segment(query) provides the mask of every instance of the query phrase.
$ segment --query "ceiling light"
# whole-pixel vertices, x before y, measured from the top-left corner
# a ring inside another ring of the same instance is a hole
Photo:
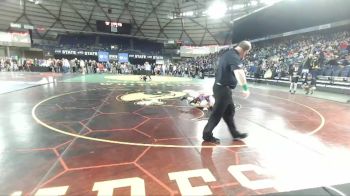
[[[260,2],[264,4],[271,5],[272,5],[282,0],[261,0]]]
[[[194,14],[194,12],[192,11],[187,11],[189,12],[185,12],[184,11],[183,16],[193,16]]]
[[[241,9],[245,7],[245,5],[241,4],[236,4],[238,5],[234,5],[230,8],[233,10],[237,10]]]
[[[258,1],[252,1],[250,2],[252,6],[257,6],[258,5]]]
[[[225,2],[221,0],[218,0],[214,1],[212,5],[208,8],[207,12],[210,18],[219,19],[217,18],[222,18],[225,14],[227,10],[227,7]]]

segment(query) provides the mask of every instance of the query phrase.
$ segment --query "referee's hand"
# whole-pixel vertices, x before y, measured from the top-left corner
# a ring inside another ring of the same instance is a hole
[[[248,90],[246,91],[242,91],[243,98],[246,99],[250,96],[250,91]]]

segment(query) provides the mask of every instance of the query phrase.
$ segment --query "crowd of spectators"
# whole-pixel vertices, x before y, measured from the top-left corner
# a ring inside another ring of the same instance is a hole
[[[279,79],[289,76],[291,67],[299,66],[300,72],[307,70],[315,78],[322,75],[328,75],[346,77],[350,77],[350,31],[346,30],[331,30],[326,32],[315,32],[286,37],[255,43],[253,43],[253,48],[246,60],[244,62],[246,71],[250,77],[261,78],[272,78]],[[117,73],[134,73],[144,69],[143,64],[121,64],[113,61],[105,63],[100,63],[93,60],[64,59],[30,60],[26,60],[21,63],[10,59],[2,58],[0,61],[0,70],[14,71],[19,70],[30,70],[29,67],[35,65],[50,67],[53,72],[67,72],[96,73],[100,70],[104,70]],[[152,65],[152,73],[162,75],[186,76],[204,78],[205,75],[210,76],[214,75],[218,57],[225,49],[218,52],[203,56],[192,58],[184,58],[179,61],[164,65]]]
[[[253,43],[253,48],[244,63],[248,76],[258,78],[271,78],[280,79],[284,77],[289,78],[291,68],[295,66],[299,67],[300,74],[310,72],[315,79],[321,76],[350,77],[350,30],[332,30],[325,32],[315,32],[276,39]],[[185,59],[178,63],[180,67],[197,69],[200,73],[203,69],[205,74],[212,75],[217,64],[218,56],[227,49],[224,49],[219,52],[200,57]]]
[[[204,78],[204,75],[214,75],[214,70],[218,55],[218,53],[213,53],[208,55],[192,58],[185,58],[175,64],[177,65],[179,70],[181,71],[181,70],[186,73],[188,72],[192,78],[197,76],[200,78]]]
[[[0,56],[0,71],[29,71],[29,66],[33,63],[32,61],[24,62],[23,65],[21,61],[9,58],[3,57],[1,58]]]
[[[349,65],[350,59],[349,53],[350,49],[350,31],[330,31],[328,32],[310,33],[296,36],[267,41],[259,43],[255,43],[250,55],[245,62],[248,73],[252,76],[259,78],[280,78],[289,75],[289,71],[292,66],[296,64],[299,66],[300,70],[308,70],[312,74],[314,78],[321,75],[333,74],[333,76],[341,76],[341,73],[334,73],[334,70],[340,70]],[[333,70],[333,73],[324,73],[328,69]],[[349,75],[345,73],[344,77],[348,77]],[[269,71],[270,74],[265,74]]]
[[[124,74],[142,74],[145,69],[145,64],[118,63],[117,61],[99,62],[95,60],[86,60],[74,58],[75,59],[64,59],[66,58],[58,59],[51,58],[49,59],[27,59],[19,61],[8,58],[0,58],[0,71],[30,71],[37,70],[38,67],[48,69],[40,69],[43,70],[48,70],[52,72],[59,73],[65,73],[88,74],[101,73]],[[151,63],[151,71],[153,75],[166,75],[182,77],[186,76],[190,77],[203,76],[203,72],[198,65],[192,66],[185,66],[181,63],[159,64]]]
[[[213,77],[215,75],[215,71],[218,63],[218,57],[229,48],[225,46],[225,49],[223,49],[218,52],[212,53],[207,55],[191,58],[187,58],[183,59],[177,63],[180,68],[186,70],[192,70],[193,76],[194,77],[199,76],[197,77],[202,78],[205,76]]]

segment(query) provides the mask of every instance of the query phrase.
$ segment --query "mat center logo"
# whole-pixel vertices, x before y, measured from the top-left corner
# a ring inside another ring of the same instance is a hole
[[[163,91],[151,91],[147,92],[137,92],[124,95],[120,96],[122,97],[117,97],[117,101],[118,100],[129,102],[133,102],[138,105],[163,105],[165,104],[164,100],[166,100],[173,99],[185,96],[186,94],[185,92],[171,91],[161,92]]]

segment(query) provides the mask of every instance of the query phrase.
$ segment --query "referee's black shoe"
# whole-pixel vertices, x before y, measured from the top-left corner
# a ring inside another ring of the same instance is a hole
[[[204,141],[216,144],[220,144],[220,139],[216,138],[213,136],[203,136],[203,139]]]
[[[232,133],[233,139],[233,140],[237,140],[246,138],[248,135],[247,133],[242,133],[238,132],[233,134]]]

